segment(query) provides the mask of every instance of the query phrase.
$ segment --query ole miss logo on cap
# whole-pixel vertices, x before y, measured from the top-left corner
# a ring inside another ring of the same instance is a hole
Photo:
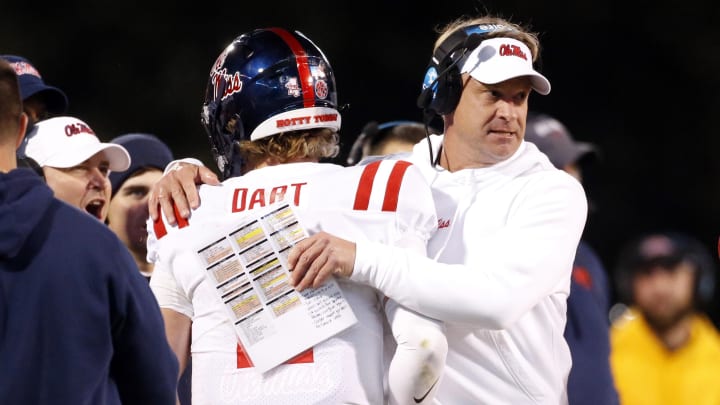
[[[515,45],[506,44],[502,44],[499,48],[499,56],[516,56],[521,58],[527,61],[527,56],[522,50],[519,46]]]
[[[65,135],[69,137],[75,135],[79,134],[84,133],[95,135],[94,131],[90,127],[83,123],[79,122],[75,123],[66,125],[64,129]]]
[[[19,76],[27,74],[40,78],[42,77],[39,72],[30,64],[26,62],[19,62],[11,63],[17,75]]]

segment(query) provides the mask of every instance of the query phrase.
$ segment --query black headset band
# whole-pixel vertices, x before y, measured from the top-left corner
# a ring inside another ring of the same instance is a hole
[[[480,24],[466,27],[456,30],[440,43],[433,53],[433,63],[438,64],[447,57],[452,57],[452,53],[461,48],[469,50],[476,48],[488,34],[499,31],[508,30],[508,28],[499,24]]]

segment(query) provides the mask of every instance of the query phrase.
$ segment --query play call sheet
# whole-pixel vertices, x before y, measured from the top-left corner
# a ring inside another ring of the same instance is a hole
[[[206,240],[196,251],[208,277],[225,307],[242,345],[254,366],[263,373],[358,322],[334,279],[316,289],[306,289],[301,294],[290,286],[290,273],[287,266],[287,256],[291,247],[308,235],[290,206],[285,203],[270,208],[258,216],[244,215],[223,231]]]

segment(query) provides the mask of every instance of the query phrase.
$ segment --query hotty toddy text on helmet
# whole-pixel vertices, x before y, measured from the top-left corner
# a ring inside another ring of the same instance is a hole
[[[338,117],[338,114],[320,114],[320,115],[297,117],[276,120],[276,127],[280,128],[299,125],[314,123],[330,122],[337,121]]]

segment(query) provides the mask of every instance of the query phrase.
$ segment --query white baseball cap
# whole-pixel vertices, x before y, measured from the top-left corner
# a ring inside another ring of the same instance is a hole
[[[58,168],[67,168],[79,165],[99,152],[104,152],[109,162],[109,170],[114,171],[123,171],[128,169],[130,165],[130,157],[126,149],[118,144],[101,142],[89,125],[77,118],[66,116],[60,116],[40,121],[36,123],[26,138],[25,154],[36,161],[42,167],[46,166]]]
[[[550,81],[534,69],[531,50],[522,42],[511,38],[499,37],[485,40],[466,57],[461,63],[461,73],[468,73],[474,78],[484,84],[496,84],[516,77],[529,76],[534,90],[543,95],[547,95],[551,89]]]

